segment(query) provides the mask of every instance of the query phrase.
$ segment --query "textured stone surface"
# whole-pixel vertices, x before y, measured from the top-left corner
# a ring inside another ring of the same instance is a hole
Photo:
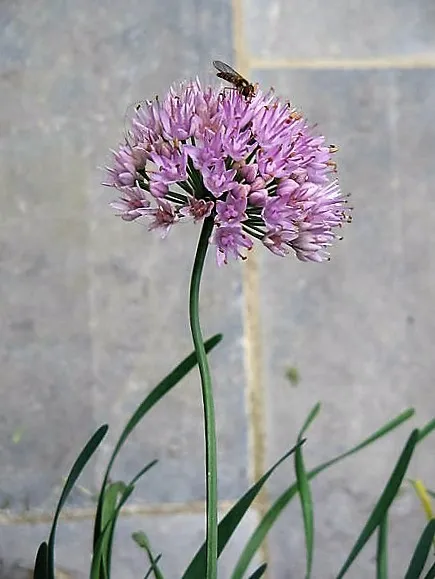
[[[358,0],[333,0],[326,2],[319,0],[298,0],[291,2],[284,0],[274,0],[266,4],[261,0],[244,0],[244,30],[250,54],[256,58],[279,59],[301,59],[389,57],[426,57],[435,54],[435,40],[433,32],[435,28],[435,6],[430,0],[418,0],[411,2],[404,0],[390,0],[381,2]]]
[[[90,351],[87,264],[83,246],[87,237],[83,222],[71,217],[35,218],[28,207],[22,219],[5,217],[1,231],[0,252],[2,282],[0,292],[2,307],[2,343],[0,349],[2,373],[2,393],[0,417],[0,435],[2,442],[0,450],[0,506],[23,510],[48,500],[54,487],[61,483],[66,469],[93,428],[93,413],[90,397],[92,365]],[[13,191],[11,183],[6,183],[9,193]]]
[[[161,4],[146,6],[134,0],[118,7],[112,3],[68,2],[56,6],[47,0],[28,5],[23,2],[1,7],[2,107],[0,113],[1,193],[6,210],[1,235],[3,331],[2,353],[3,389],[0,424],[1,440],[0,504],[18,511],[51,504],[71,462],[95,426],[108,421],[111,427],[98,472],[116,435],[145,393],[191,350],[187,316],[188,277],[198,229],[180,229],[163,244],[143,227],[128,226],[112,216],[107,204],[114,194],[99,185],[109,148],[123,135],[125,110],[133,101],[154,95],[175,79],[206,72],[214,55],[230,60],[230,9],[218,2],[175,5],[169,11]],[[130,478],[153,457],[161,460],[140,496],[152,501],[200,499],[204,497],[200,392],[197,378],[192,375],[142,426],[116,467],[116,475]],[[247,448],[243,390],[235,387],[243,382],[241,335],[241,275],[239,267],[217,272],[213,264],[204,290],[203,307],[206,334],[224,330],[227,341],[214,356],[215,366],[225,367],[216,383],[221,447],[221,498],[233,498],[246,488]],[[96,490],[91,469],[81,482],[90,492]],[[205,34],[212,25],[217,37],[211,44]],[[85,493],[75,496],[76,503],[87,501]]]
[[[117,434],[146,392],[191,350],[187,316],[187,293],[189,269],[195,241],[187,230],[173,231],[165,244],[148,236],[144,229],[109,224],[95,233],[95,259],[101,262],[94,267],[99,274],[95,276],[94,343],[98,386],[96,390],[96,413],[113,425],[113,438]],[[204,498],[202,422],[199,379],[193,376],[181,384],[162,401],[143,422],[120,457],[115,473],[130,478],[148,461],[157,458],[159,463],[146,477],[138,494],[147,500],[177,502]],[[240,386],[243,382],[241,331],[241,298],[240,273],[235,268],[218,271],[211,258],[204,285],[202,305],[205,323],[205,336],[223,330],[225,341],[212,356],[220,446],[220,498],[234,498],[246,489],[247,443],[243,390]],[[135,266],[123,262],[130,244],[148,244],[147,250]],[[124,244],[118,243],[109,256],[104,248],[104,242],[109,236],[113,239],[118,234],[124,236]],[[134,280],[120,282],[116,267],[119,262],[124,272],[129,270]],[[122,292],[112,292],[113,287],[122,287]],[[126,302],[118,308],[119,299]],[[119,359],[114,368],[110,362]]]
[[[115,538],[113,557],[113,577],[125,579],[135,579],[144,575],[148,569],[146,554],[139,549],[131,537],[132,533],[141,530],[146,532],[153,552],[156,556],[162,552],[160,567],[166,579],[178,579],[204,540],[204,517],[198,514],[168,515],[153,515],[124,517],[120,519]],[[47,538],[49,526],[41,524],[0,526],[0,554],[4,570],[14,569],[15,575],[2,575],[2,568],[0,565],[0,579],[31,579],[25,570],[32,567],[38,544]],[[56,546],[56,562],[66,575],[59,575],[58,579],[84,579],[89,576],[90,546],[92,539],[92,529],[88,521],[78,521],[72,522],[60,521]],[[220,559],[220,576],[229,577],[241,551],[254,527],[256,520],[255,513],[248,513],[240,527],[226,547]],[[255,558],[251,572],[260,562]]]
[[[435,141],[435,130],[425,122],[430,117],[435,97],[434,71],[378,72],[322,71],[263,74],[257,70],[255,75],[268,84],[272,77],[278,92],[291,96],[296,104],[303,104],[309,118],[318,119],[321,130],[341,148],[337,156],[343,190],[351,190],[355,222],[343,231],[345,240],[334,249],[331,262],[318,266],[294,262],[284,265],[264,252],[259,255],[261,282],[260,293],[264,354],[264,377],[266,388],[266,426],[269,461],[291,444],[311,407],[320,400],[324,408],[308,434],[305,450],[309,467],[352,446],[410,405],[417,409],[417,418],[392,436],[321,476],[314,484],[317,522],[318,572],[329,573],[338,572],[337,556],[343,562],[389,475],[412,426],[421,425],[432,418],[435,401],[432,385],[434,367],[431,342],[435,331],[434,321],[430,315],[435,269],[428,253],[434,242],[431,190],[435,175],[430,152]],[[296,508],[274,532],[277,542],[270,541],[279,562],[275,577],[300,576],[304,565],[300,558],[300,517]],[[397,547],[394,557],[397,573],[404,565],[424,523],[418,502],[407,495],[399,500],[393,535]],[[428,461],[429,441],[418,451],[409,474],[431,482],[435,476],[433,461]],[[291,467],[280,471],[270,486],[273,497],[283,490],[293,478]],[[293,388],[284,373],[288,367],[297,367],[301,382]],[[362,567],[350,576],[366,578],[369,567]],[[294,557],[282,557],[290,549]],[[404,524],[410,534],[399,531]],[[365,562],[373,566],[373,557]]]
[[[314,498],[316,502],[316,513],[321,508],[321,515],[316,517],[316,532],[313,577],[321,577],[327,579],[335,579],[351,550],[370,513],[365,505],[357,505],[362,496],[343,486],[337,486],[337,480],[330,480],[330,487],[319,493],[314,483]],[[285,512],[271,532],[270,541],[270,556],[273,562],[269,579],[298,579],[304,576],[305,568],[303,529],[300,517],[299,505],[294,504]],[[394,514],[390,517],[389,538],[389,576],[396,578],[404,577],[417,542],[426,523],[424,515],[420,512],[416,513],[416,498],[410,495],[401,499],[400,504],[393,508]],[[346,574],[353,579],[363,579],[375,577],[376,534],[375,533]],[[352,473],[362,472],[356,464]],[[433,564],[433,556],[428,558]]]

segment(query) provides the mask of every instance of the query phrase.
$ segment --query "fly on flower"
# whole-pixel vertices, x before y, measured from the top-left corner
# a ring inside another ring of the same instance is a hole
[[[244,97],[250,100],[255,94],[255,86],[246,79],[231,67],[227,64],[218,60],[213,61],[214,66],[218,72],[217,77],[221,78],[226,81],[233,85],[236,90]]]

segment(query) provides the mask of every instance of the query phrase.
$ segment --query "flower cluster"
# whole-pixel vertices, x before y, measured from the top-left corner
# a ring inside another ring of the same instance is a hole
[[[330,159],[335,147],[325,145],[324,137],[315,135],[304,118],[287,103],[281,102],[272,92],[264,93],[259,90],[248,100],[236,90],[203,89],[197,80],[171,89],[164,100],[147,101],[137,106],[125,141],[114,153],[114,159],[105,184],[119,190],[119,199],[111,204],[125,221],[150,218],[149,229],[158,229],[164,237],[174,223],[191,218],[196,222],[212,215],[214,226],[211,242],[216,246],[218,264],[227,263],[228,257],[244,258],[245,250],[252,249],[252,238],[257,238],[273,253],[284,256],[292,249],[300,260],[322,261],[328,257],[328,248],[336,237],[335,229],[349,219],[345,200],[341,194],[337,181],[330,178],[336,166]]]

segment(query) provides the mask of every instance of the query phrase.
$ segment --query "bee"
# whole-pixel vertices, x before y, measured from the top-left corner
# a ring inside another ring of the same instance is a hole
[[[218,72],[217,77],[221,78],[226,81],[233,85],[235,89],[239,92],[239,94],[248,99],[251,99],[255,94],[256,87],[231,67],[227,64],[218,60],[213,61],[214,66]]]

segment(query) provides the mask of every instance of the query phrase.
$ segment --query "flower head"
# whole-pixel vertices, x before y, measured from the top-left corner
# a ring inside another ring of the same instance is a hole
[[[191,218],[196,222],[212,216],[215,227],[210,241],[215,245],[218,265],[225,263],[229,257],[242,258],[253,245],[252,238],[257,238],[274,254],[284,256],[291,250],[303,261],[322,261],[328,258],[328,248],[337,237],[337,229],[349,219],[349,212],[336,180],[330,178],[336,165],[330,160],[335,148],[326,146],[324,137],[316,135],[301,114],[296,113],[289,103],[283,103],[272,92],[264,93],[259,90],[249,99],[236,90],[222,91],[209,87],[203,88],[197,80],[170,89],[164,100],[147,101],[136,108],[126,140],[113,154],[113,163],[107,170],[106,185],[118,189],[120,198],[111,204],[124,220],[150,219],[149,228],[159,230],[164,237],[174,223]]]

